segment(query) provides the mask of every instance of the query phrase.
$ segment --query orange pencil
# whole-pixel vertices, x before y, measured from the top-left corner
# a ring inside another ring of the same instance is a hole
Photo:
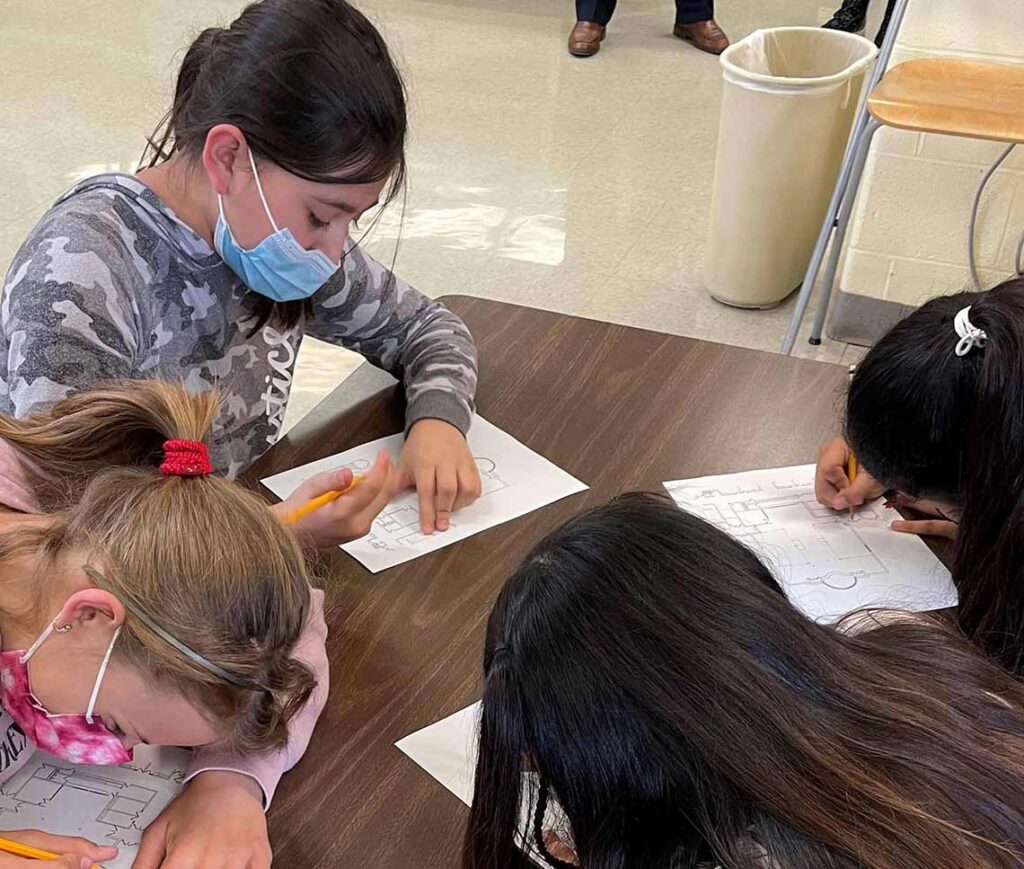
[[[856,457],[851,450],[847,464],[847,476],[850,484],[852,485],[858,473],[858,466]],[[853,517],[855,510],[851,505],[850,510],[850,516]]]
[[[0,837],[0,851],[2,851],[16,856],[40,860],[49,860],[51,861],[60,859],[61,855],[27,845],[8,839]],[[99,869],[99,867],[93,865],[92,869]]]
[[[292,524],[323,506],[350,492],[360,484],[365,477],[361,474],[355,474],[350,484],[342,490],[333,490],[315,498],[286,516],[285,520],[286,524]]]

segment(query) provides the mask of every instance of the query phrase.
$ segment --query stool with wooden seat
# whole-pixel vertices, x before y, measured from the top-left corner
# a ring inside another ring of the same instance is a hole
[[[810,339],[812,345],[820,342],[840,255],[870,146],[876,132],[883,126],[916,131],[1012,143],[1024,143],[1024,67],[947,58],[927,58],[904,62],[888,70],[868,95],[863,122],[856,124],[832,202],[801,289],[793,319],[782,348],[783,354],[791,352],[830,238],[835,233]]]

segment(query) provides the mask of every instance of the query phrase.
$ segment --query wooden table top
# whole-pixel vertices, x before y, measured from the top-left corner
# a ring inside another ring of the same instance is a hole
[[[534,542],[575,513],[629,489],[659,490],[664,480],[812,462],[819,443],[837,430],[837,409],[846,381],[846,368],[465,297],[448,297],[444,302],[465,320],[477,340],[480,359],[478,413],[589,485],[590,489],[437,552],[375,575],[339,550],[325,557],[323,570],[331,663],[331,695],[304,759],[283,780],[268,818],[276,865],[298,869],[409,869],[458,867],[467,808],[394,747],[395,741],[477,700],[485,620],[502,585]],[[403,421],[401,391],[387,375],[363,365],[256,464],[249,479],[258,479],[401,430]]]

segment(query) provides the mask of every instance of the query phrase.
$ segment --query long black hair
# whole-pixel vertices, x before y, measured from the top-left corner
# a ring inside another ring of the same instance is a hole
[[[732,869],[782,865],[788,869],[907,869],[1021,866],[1024,854],[1024,688],[952,630],[920,619],[895,621],[875,616],[876,630],[852,634],[814,623],[792,607],[763,563],[739,542],[660,496],[630,494],[573,519],[535,547],[498,596],[487,627],[480,743],[474,795],[464,849],[465,869],[507,869],[516,864],[515,845],[528,842],[555,867],[568,865],[548,855],[540,831],[545,804],[555,799],[565,814],[580,864],[587,869],[680,869],[713,860]]]
[[[173,105],[149,140],[140,165],[153,167],[179,154],[199,157],[210,129],[223,122],[239,127],[256,157],[271,161],[296,176],[315,182],[360,184],[390,179],[385,205],[404,187],[407,110],[403,80],[380,34],[363,14],[345,0],[262,0],[247,6],[229,27],[204,29],[187,50],[178,75]],[[264,323],[272,311],[290,328],[308,312],[308,302],[277,303],[258,297],[256,315]]]
[[[885,485],[912,496],[935,498],[956,505],[962,512],[955,549],[953,575],[960,592],[959,620],[966,633],[1014,672],[1024,675],[1024,279],[1014,278],[984,293],[964,293],[933,299],[898,323],[864,358],[851,382],[847,405],[847,437],[862,466]],[[959,339],[954,327],[956,313],[969,306],[970,323],[987,333],[987,340],[960,357],[954,352]]]

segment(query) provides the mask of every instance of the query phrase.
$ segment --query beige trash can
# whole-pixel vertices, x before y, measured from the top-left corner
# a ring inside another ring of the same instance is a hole
[[[878,51],[873,43],[857,35],[812,27],[784,27],[757,31],[725,51],[721,57],[724,86],[707,249],[704,264],[705,285],[712,296],[723,303],[744,308],[767,308],[778,304],[801,284],[834,188],[869,67]]]

